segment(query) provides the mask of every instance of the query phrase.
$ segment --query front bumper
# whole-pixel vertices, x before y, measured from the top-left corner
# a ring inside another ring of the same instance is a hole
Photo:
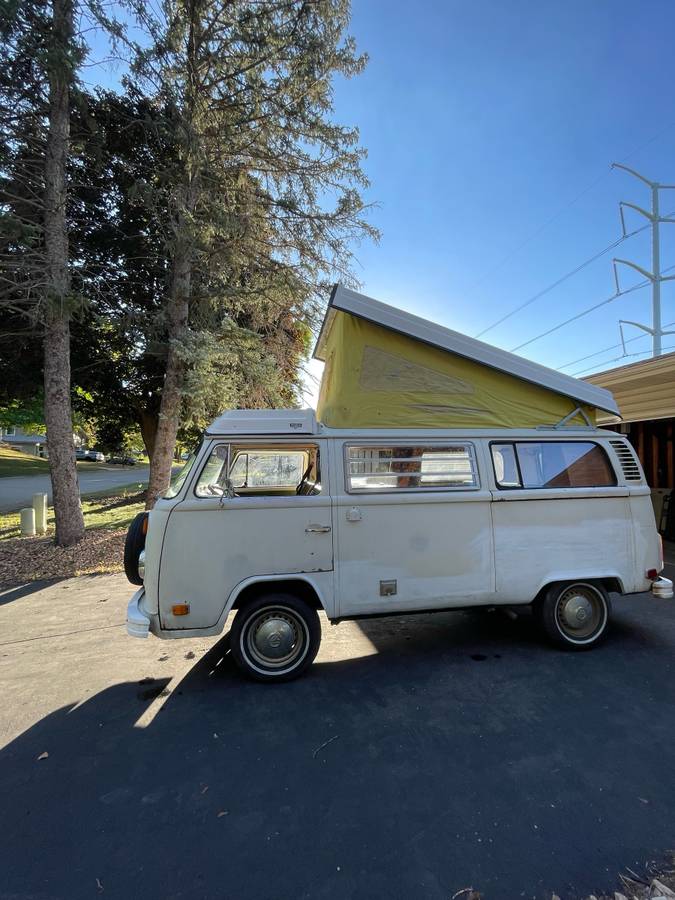
[[[147,638],[150,631],[150,626],[151,622],[149,617],[141,608],[141,602],[144,595],[144,588],[141,587],[133,596],[129,602],[127,610],[127,618],[126,622],[128,635],[139,638]]]
[[[674,595],[673,582],[669,579],[659,575],[652,583],[651,591],[654,596],[664,599],[672,599]]]

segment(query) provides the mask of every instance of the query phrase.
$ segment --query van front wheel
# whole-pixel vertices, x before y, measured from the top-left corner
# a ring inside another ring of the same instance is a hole
[[[237,612],[231,631],[231,650],[236,663],[243,672],[253,679],[266,682],[289,681],[298,677],[312,664],[318,651],[321,637],[321,627],[317,612],[302,600],[289,594],[275,593],[259,597],[247,604]]]
[[[535,611],[546,634],[555,644],[573,649],[586,649],[598,643],[605,634],[610,614],[610,601],[607,592],[601,585],[587,582],[570,582],[551,586],[537,606]]]

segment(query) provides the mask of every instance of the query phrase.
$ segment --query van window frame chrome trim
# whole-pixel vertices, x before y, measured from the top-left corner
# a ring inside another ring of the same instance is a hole
[[[471,441],[458,439],[444,440],[436,438],[421,438],[418,444],[423,440],[425,446],[451,447],[456,446],[468,449],[476,484],[453,487],[449,486],[411,487],[405,488],[391,487],[375,488],[350,488],[350,479],[348,450],[350,446],[355,447],[390,448],[411,446],[411,438],[390,440],[373,438],[364,438],[356,441],[345,439],[342,446],[343,482],[345,492],[350,495],[362,495],[371,496],[387,494],[392,495],[407,493],[459,493],[481,491],[481,475],[475,443]],[[399,473],[403,475],[416,473]]]
[[[534,437],[505,439],[496,439],[488,441],[489,453],[494,481],[497,490],[510,492],[515,491],[521,491],[548,490],[552,491],[563,490],[593,490],[600,489],[605,490],[623,487],[619,482],[619,474],[616,469],[611,455],[603,445],[603,441],[586,439],[581,440],[575,436],[564,440],[549,438],[543,439]],[[533,487],[524,485],[516,444],[520,443],[590,443],[600,447],[604,453],[616,482],[612,485],[568,486],[563,488],[542,486]],[[513,445],[518,474],[521,482],[519,486],[501,485],[498,481],[492,449],[493,445],[503,445],[508,444]],[[622,471],[621,477],[626,481]]]
[[[228,478],[231,466],[233,448],[243,444],[247,448],[258,445],[263,449],[270,446],[275,449],[279,446],[278,441],[270,440],[268,436],[257,436],[251,441],[237,437],[226,440],[215,437],[211,438],[210,450],[206,456],[198,473],[193,478],[191,494],[197,501],[222,500],[223,498],[215,495],[211,496],[199,496],[196,491],[201,475],[207,464],[213,451],[220,446],[227,446],[227,464]],[[322,472],[321,459],[321,446],[315,435],[306,436],[314,439],[307,441],[298,440],[305,435],[282,435],[283,438],[289,437],[287,443],[291,444],[291,449],[299,444],[305,449],[311,448],[316,450],[319,463],[319,476]],[[247,498],[236,496],[231,498],[227,498],[228,502]],[[293,495],[288,494],[287,498],[292,499]],[[266,496],[262,494],[258,496]]]

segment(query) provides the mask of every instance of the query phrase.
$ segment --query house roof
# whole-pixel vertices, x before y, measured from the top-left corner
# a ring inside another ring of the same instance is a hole
[[[612,391],[615,397],[624,421],[631,422],[675,417],[675,352],[662,355],[590,375],[583,380]],[[599,424],[611,423],[611,417],[599,416]]]
[[[577,401],[618,416],[620,412],[612,393],[604,388],[572,377],[391,306],[337,284],[333,289],[313,356],[322,362],[325,358],[325,346],[327,337],[337,312],[342,311],[421,342],[457,355],[565,396]]]

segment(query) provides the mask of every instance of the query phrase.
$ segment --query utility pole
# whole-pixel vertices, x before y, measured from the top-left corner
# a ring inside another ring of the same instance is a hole
[[[611,167],[624,170],[647,185],[651,191],[651,212],[629,202],[620,201],[620,212],[623,236],[627,236],[624,213],[624,207],[630,207],[650,221],[652,236],[652,268],[651,272],[630,261],[615,258],[613,262],[617,295],[621,294],[617,269],[617,264],[629,266],[645,277],[652,284],[652,326],[620,319],[621,340],[625,350],[622,324],[632,325],[652,335],[654,358],[662,354],[662,335],[675,333],[671,331],[663,331],[661,309],[661,283],[675,279],[675,275],[663,277],[660,266],[660,236],[659,227],[661,223],[675,223],[675,219],[661,216],[659,207],[660,189],[675,189],[675,185],[653,182],[627,166],[614,162]]]

